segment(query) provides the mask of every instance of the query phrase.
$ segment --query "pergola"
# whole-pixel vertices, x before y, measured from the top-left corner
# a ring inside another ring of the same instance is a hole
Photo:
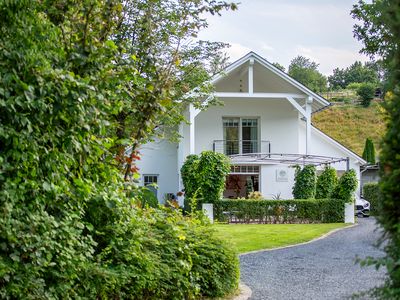
[[[347,170],[349,170],[349,157],[344,158],[323,156],[319,155],[299,154],[268,153],[253,153],[251,154],[244,154],[230,155],[231,160],[234,165],[236,161],[237,162],[244,163],[259,163],[268,162],[278,164],[283,164],[292,166],[297,165],[312,165],[316,166],[325,165],[330,165],[335,163],[346,162],[347,166]]]

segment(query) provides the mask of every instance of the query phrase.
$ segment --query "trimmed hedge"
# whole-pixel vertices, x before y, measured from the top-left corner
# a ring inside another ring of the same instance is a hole
[[[371,206],[370,210],[372,215],[373,214],[378,214],[380,209],[381,201],[382,194],[378,183],[365,183],[363,187],[363,197],[370,202]]]
[[[227,221],[245,223],[327,223],[344,222],[344,200],[334,199],[321,199],[317,200],[313,199],[299,200],[233,200],[227,199],[216,202],[214,211],[216,219],[220,221]]]

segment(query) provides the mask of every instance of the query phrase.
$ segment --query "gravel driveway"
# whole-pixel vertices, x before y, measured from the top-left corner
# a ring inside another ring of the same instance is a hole
[[[362,258],[369,256],[379,257],[384,254],[373,246],[380,234],[376,230],[375,220],[371,218],[359,218],[359,225],[336,232],[326,238],[307,244],[284,249],[260,252],[241,256],[241,280],[252,289],[252,300],[263,299],[349,299],[353,293],[365,291],[382,283],[385,274],[383,270],[376,271],[374,267],[362,267],[354,262],[357,255]]]

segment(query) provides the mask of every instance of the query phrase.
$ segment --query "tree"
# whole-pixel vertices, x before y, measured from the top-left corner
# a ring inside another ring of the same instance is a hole
[[[326,77],[321,74],[318,70],[318,64],[302,56],[296,56],[291,62],[288,69],[288,74],[292,77],[300,82],[312,90],[316,92],[322,92],[326,90],[327,86],[327,82]]]
[[[357,91],[357,95],[361,98],[361,102],[362,106],[367,107],[369,107],[371,102],[374,97],[375,93],[375,87],[373,84],[367,83],[363,83],[358,87]]]
[[[198,107],[202,107],[204,98],[210,96],[212,86],[209,80],[211,75],[219,70],[226,62],[226,58],[220,51],[226,44],[203,41],[194,40],[200,30],[208,26],[207,21],[203,14],[220,14],[223,9],[236,9],[236,4],[221,1],[197,0],[181,1],[154,1],[132,0],[125,2],[123,9],[124,17],[118,24],[118,31],[114,38],[114,43],[124,51],[118,51],[117,62],[123,69],[126,65],[126,57],[131,57],[131,63],[135,70],[135,81],[128,77],[125,84],[121,84],[119,94],[119,100],[123,105],[122,109],[116,111],[113,117],[118,123],[117,132],[118,140],[122,142],[114,149],[122,158],[121,166],[125,166],[125,180],[129,179],[132,172],[132,157],[124,157],[126,146],[130,144],[132,154],[136,154],[135,150],[141,144],[153,138],[155,134],[163,138],[167,132],[175,139],[179,135],[171,130],[183,121],[183,110],[191,103]],[[213,99],[209,100],[208,105],[214,104]],[[163,130],[165,126],[169,130]]]
[[[279,63],[277,62],[272,63],[273,67],[274,65],[275,67],[283,72],[285,72],[285,67]]]
[[[311,165],[307,165],[302,168],[300,166],[296,166],[295,181],[292,192],[295,199],[311,199],[315,198],[316,190],[316,170],[315,166]]]
[[[371,164],[375,164],[375,148],[373,143],[371,139],[369,138],[366,139],[366,140],[364,149],[362,157],[369,163]]]
[[[346,70],[337,68],[335,68],[332,75],[328,76],[328,81],[331,89],[342,89],[346,88],[349,83],[348,82],[346,74]]]
[[[328,81],[331,88],[336,89],[340,88],[341,89],[347,88],[348,85],[354,83],[364,83],[373,84],[376,88],[379,83],[379,78],[380,74],[378,70],[378,63],[372,61],[368,62],[363,65],[360,61],[357,61],[345,69],[341,69],[337,68],[333,70],[333,74],[328,77]]]
[[[387,130],[382,145],[382,149],[380,153],[381,172],[381,180],[380,185],[382,193],[380,212],[377,219],[384,232],[381,241],[385,243],[384,249],[386,254],[384,258],[377,258],[369,262],[380,266],[386,266],[388,277],[383,288],[376,290],[377,296],[386,299],[400,299],[400,233],[399,229],[400,211],[399,207],[400,201],[400,162],[398,154],[400,150],[400,63],[400,17],[399,12],[400,0],[382,0],[369,3],[360,0],[353,8],[352,17],[362,22],[354,26],[355,37],[363,42],[364,46],[362,51],[371,56],[380,56],[387,70],[387,91],[384,105],[387,115]]]

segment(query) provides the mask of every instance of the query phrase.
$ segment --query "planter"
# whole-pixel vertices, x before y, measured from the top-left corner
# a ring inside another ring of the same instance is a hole
[[[344,222],[347,223],[355,223],[355,216],[354,203],[352,202],[350,203],[345,203],[345,218]]]
[[[209,218],[211,223],[213,223],[214,219],[213,206],[213,204],[209,203],[203,203],[202,205],[202,209],[207,217]]]

